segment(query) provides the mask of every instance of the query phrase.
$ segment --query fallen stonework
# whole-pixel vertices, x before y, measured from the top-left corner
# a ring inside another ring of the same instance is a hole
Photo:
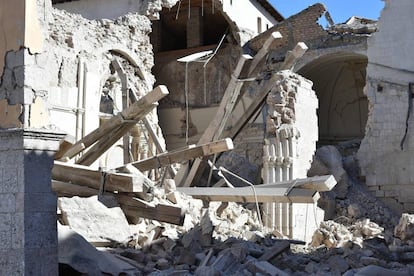
[[[309,245],[302,241],[276,238],[278,234],[261,225],[255,210],[250,210],[234,203],[224,205],[219,202],[212,202],[206,207],[201,200],[197,200],[176,191],[173,196],[176,204],[185,210],[186,217],[183,226],[178,226],[147,219],[141,219],[134,225],[125,226],[124,232],[131,231],[131,236],[122,242],[112,241],[97,247],[97,252],[92,248],[86,249],[91,253],[86,256],[78,248],[87,246],[85,241],[73,234],[69,241],[70,234],[63,228],[59,228],[60,234],[60,249],[72,248],[69,255],[68,250],[60,260],[62,272],[74,270],[91,275],[99,275],[96,269],[104,273],[109,273],[106,259],[111,257],[119,264],[112,266],[110,271],[117,271],[126,275],[253,275],[259,274],[268,275],[373,275],[368,273],[380,273],[374,275],[412,275],[414,268],[411,264],[414,260],[414,248],[411,239],[413,215],[403,214],[399,226],[395,228],[398,237],[393,237],[392,232],[367,219],[342,218],[347,222],[343,224],[333,221],[324,221],[315,232]],[[154,200],[161,202],[168,201],[170,190],[156,188]],[[78,216],[87,218],[84,226],[95,223],[88,213],[82,212]],[[73,197],[73,201],[97,201],[97,197],[81,199]],[[69,224],[72,230],[79,231],[78,226]],[[83,265],[86,259],[89,264],[87,270]],[[63,211],[65,206],[60,205]]]

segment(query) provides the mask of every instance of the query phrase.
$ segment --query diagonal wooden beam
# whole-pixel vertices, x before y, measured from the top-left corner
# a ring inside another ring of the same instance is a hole
[[[229,138],[227,138],[222,140],[204,144],[204,145],[195,146],[170,152],[168,152],[143,160],[135,162],[129,163],[141,171],[146,171],[171,165],[172,164],[177,163],[195,158],[231,150],[234,148],[233,141]],[[127,165],[117,168],[117,170],[122,170]]]
[[[124,121],[121,125],[117,127],[111,132],[107,133],[106,137],[102,138],[95,144],[84,154],[76,161],[77,164],[88,165],[92,164],[121,138],[128,133],[128,131],[138,123],[139,119]],[[147,114],[158,105],[155,103],[146,109],[142,109],[141,115],[137,115],[137,118],[141,118]]]
[[[202,144],[210,142],[216,137],[220,135],[220,129],[224,128],[225,125],[229,116],[233,110],[234,106],[234,98],[237,99],[238,94],[240,91],[241,86],[238,82],[238,78],[247,60],[249,60],[251,57],[247,55],[242,55],[239,60],[237,65],[233,72],[232,76],[228,85],[225,91],[219,107],[217,111],[215,116],[207,128],[204,132],[199,140],[198,144]],[[184,186],[188,187],[193,185],[193,183],[199,180],[203,171],[206,166],[206,159],[196,159],[191,168],[188,175],[184,181],[176,179],[177,184],[180,186]],[[182,168],[183,171],[187,168]]]
[[[275,40],[283,38],[281,37],[283,36],[279,33],[281,32],[273,32],[267,39],[264,43],[263,45],[254,57],[252,62],[249,68],[248,75],[250,76],[254,71],[261,60],[268,54],[269,50],[270,47]]]
[[[103,125],[87,135],[76,143],[62,155],[62,159],[72,158],[84,150],[88,148],[99,140],[107,135],[115,129],[116,129],[127,121],[138,121],[144,117],[154,106],[154,102],[155,103],[164,97],[169,94],[168,89],[162,85],[155,88],[150,92],[144,96],[138,101],[130,106],[126,109],[119,113],[103,124]]]
[[[261,109],[265,101],[266,97],[270,91],[280,78],[279,74],[273,74],[269,80],[262,80],[255,90],[258,91],[255,95],[253,100],[243,114],[241,118],[238,119],[236,124],[229,129],[224,132],[222,136],[229,137],[234,139],[238,134],[254,115],[260,109]]]

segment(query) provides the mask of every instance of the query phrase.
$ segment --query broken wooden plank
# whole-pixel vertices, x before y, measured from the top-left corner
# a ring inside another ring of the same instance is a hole
[[[254,57],[249,69],[248,75],[250,76],[256,68],[260,61],[268,54],[269,50],[270,47],[275,40],[283,38],[279,31],[275,32],[272,32],[271,34],[264,43],[263,45]]]
[[[267,249],[264,253],[259,259],[261,261],[268,261],[274,258],[284,252],[290,248],[290,243],[289,241],[281,240],[280,242],[276,242],[273,246]]]
[[[209,143],[202,145],[164,153],[147,159],[135,162],[129,163],[141,171],[146,171],[171,165],[172,164],[177,163],[199,157],[213,154],[230,150],[234,148],[233,141],[229,138],[227,138],[222,140]],[[122,167],[116,169],[122,169]]]
[[[70,135],[66,135],[65,138],[60,141],[59,149],[55,154],[54,159],[57,160],[61,159],[63,157],[64,153],[68,151],[74,144],[75,143],[75,139],[74,137]]]
[[[82,186],[74,184],[67,182],[52,180],[52,189],[59,197],[61,196],[72,197],[70,196],[88,197],[96,195],[100,194],[98,189],[94,189],[86,186]]]
[[[88,148],[102,138],[106,136],[115,129],[116,129],[127,121],[138,121],[144,117],[153,108],[155,103],[164,97],[169,94],[168,90],[164,85],[160,85],[133,104],[126,109],[116,115],[106,122],[101,126],[81,139],[70,148],[62,157],[72,158],[78,154],[86,148]]]
[[[194,198],[210,201],[233,202],[257,202],[267,202],[290,203],[314,203],[320,198],[319,193],[313,190],[297,188],[255,188],[255,192],[249,187],[234,188],[220,187],[215,188],[211,187],[177,187],[177,191],[184,193],[193,197]]]
[[[253,116],[263,105],[265,101],[266,97],[270,91],[277,82],[280,77],[278,74],[273,74],[269,80],[262,80],[259,86],[254,90],[259,91],[255,95],[253,100],[243,114],[243,116],[237,120],[237,123],[228,130],[223,133],[223,137],[229,137],[234,139],[243,128],[249,121]]]
[[[286,55],[285,59],[282,65],[281,66],[280,70],[292,70],[298,59],[302,57],[308,49],[307,45],[303,42],[299,42],[294,48],[292,51],[288,51]]]
[[[136,219],[137,217],[150,219],[173,224],[178,225],[183,225],[184,220],[185,216],[181,208],[174,206],[166,205],[162,204],[154,205],[139,199],[121,195],[116,195],[116,198],[121,206],[125,214],[129,218]]]
[[[323,176],[317,176],[300,179],[291,180],[282,182],[265,184],[256,185],[255,187],[260,188],[271,188],[275,187],[284,188],[292,188],[294,187],[314,190],[318,192],[324,192],[329,191],[333,189],[337,183],[333,175],[325,175]]]
[[[138,175],[136,174],[132,175],[128,174],[120,173],[103,172],[91,169],[90,167],[74,164],[70,164],[58,161],[56,161],[52,170],[52,179],[58,181],[69,182],[98,190],[102,188],[101,182],[104,182],[104,190],[109,191],[129,192],[133,193],[144,192],[148,188],[153,186],[153,182],[142,174]]]

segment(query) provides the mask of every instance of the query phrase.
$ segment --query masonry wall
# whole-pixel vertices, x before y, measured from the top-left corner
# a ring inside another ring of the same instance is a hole
[[[273,32],[279,31],[282,34],[283,38],[276,40],[273,44],[271,48],[284,54],[287,50],[291,50],[298,42],[305,42],[309,48],[312,48],[313,44],[319,45],[326,37],[327,33],[318,22],[319,18],[327,11],[323,4],[315,4],[297,14],[292,16],[280,23],[279,23],[265,32],[249,41],[248,45],[253,51],[257,52],[262,46],[268,36]]]
[[[410,57],[414,44],[414,35],[411,31],[412,27],[411,20],[414,9],[414,2],[407,0],[385,1],[386,4],[379,21],[379,31],[368,40],[368,60],[366,93],[369,101],[369,116],[366,129],[366,135],[362,142],[358,155],[362,173],[366,178],[366,183],[369,189],[397,212],[406,211],[410,212],[414,211],[414,174],[412,169],[414,162],[414,126],[412,106],[413,102],[412,91],[410,84],[414,79],[414,63]]]
[[[163,6],[169,8],[175,5],[179,0],[148,0],[142,1],[120,0],[89,0],[87,1],[76,1],[57,4],[54,6],[59,9],[65,10],[71,13],[81,14],[85,18],[92,20],[105,18],[106,19],[115,19],[128,13],[136,13],[156,18],[158,17],[158,13],[162,8]]]

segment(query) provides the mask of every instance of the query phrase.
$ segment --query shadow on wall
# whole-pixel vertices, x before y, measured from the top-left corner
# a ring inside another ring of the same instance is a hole
[[[363,138],[368,115],[368,101],[366,96],[363,91],[366,80],[366,68],[368,60],[366,56],[352,53],[336,53],[323,56],[311,62],[300,69],[298,73],[314,82],[313,88],[316,92],[319,102],[318,116],[319,120],[319,142],[321,145],[328,144],[335,144],[343,141]]]

